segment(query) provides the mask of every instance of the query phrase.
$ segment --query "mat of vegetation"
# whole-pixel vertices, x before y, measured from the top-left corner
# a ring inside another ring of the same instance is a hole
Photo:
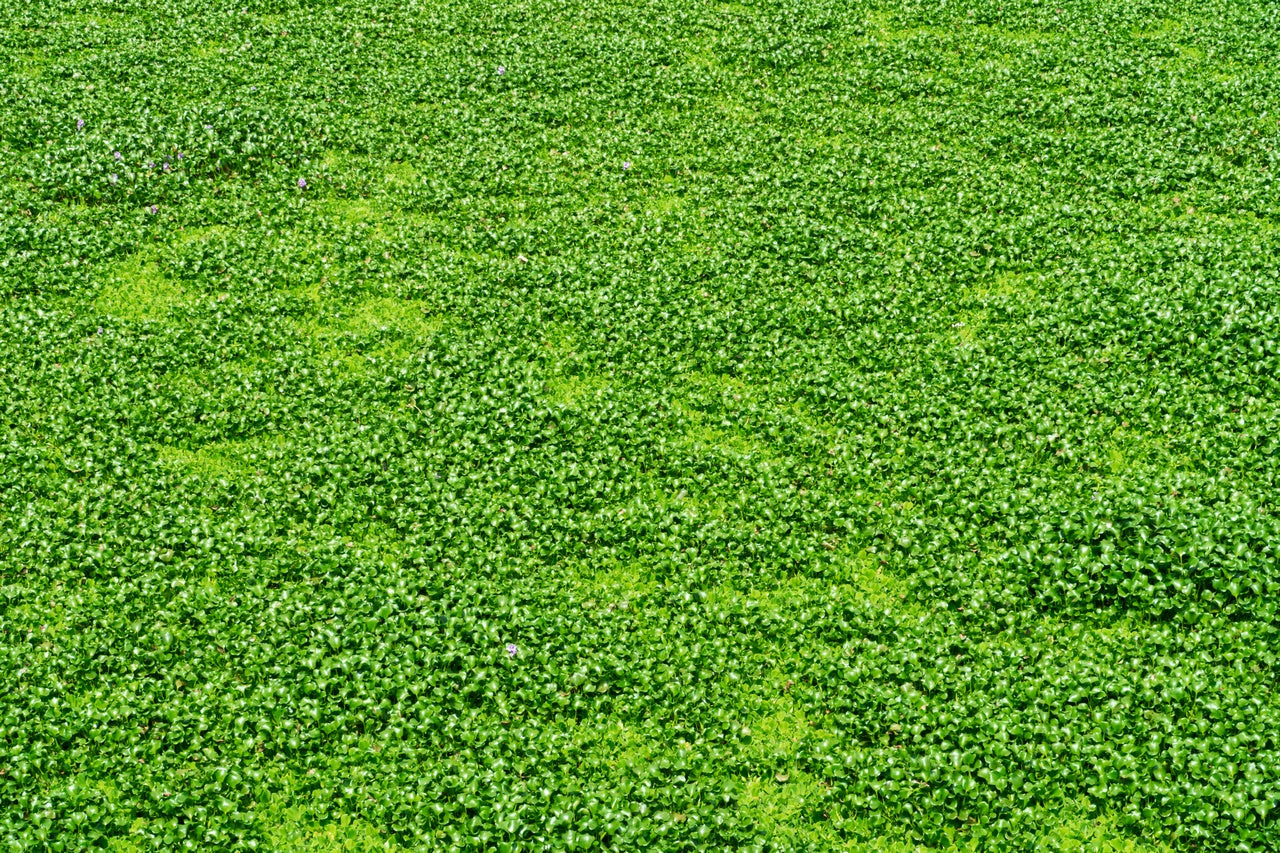
[[[655,850],[1068,849],[1251,851],[1280,848],[1280,272],[1280,7],[1271,0],[693,0],[446,2],[363,0],[0,0],[0,837],[11,850]]]

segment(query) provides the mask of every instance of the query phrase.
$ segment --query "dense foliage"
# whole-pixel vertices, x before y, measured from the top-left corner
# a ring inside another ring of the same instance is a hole
[[[1280,847],[1280,507],[1280,197],[1278,186],[1280,7],[1270,0],[827,0],[571,2],[0,0],[0,835],[13,850],[571,850],[1096,849],[1259,850]]]

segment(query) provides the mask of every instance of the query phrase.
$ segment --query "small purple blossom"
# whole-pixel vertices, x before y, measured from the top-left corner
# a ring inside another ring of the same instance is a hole
[[[98,335],[102,335],[104,331],[103,327],[99,326],[97,329],[97,333]]]
[[[155,166],[154,162],[148,162],[146,169],[151,170],[155,168]]]
[[[164,172],[169,172],[170,170],[170,165],[167,161],[166,163],[164,163],[162,168]]]
[[[497,75],[504,75],[506,70],[504,65],[499,65],[497,68]]]
[[[179,151],[176,155],[177,159],[179,160],[183,159],[183,153]]]
[[[518,655],[519,651],[518,647],[513,643],[508,643],[505,648],[506,652],[510,658],[514,659]]]
[[[624,161],[622,164],[622,170],[629,170],[632,165],[631,161]]]
[[[309,186],[304,178],[299,178],[298,183],[298,187],[301,189],[305,189]]]
[[[151,214],[155,214],[158,213],[158,206],[154,205],[153,205],[148,208],[148,209]]]
[[[85,122],[82,118],[78,118],[76,125],[78,130],[83,130],[85,126]]]
[[[109,175],[109,180],[112,185],[117,183],[118,179],[117,174],[113,173]]]
[[[121,152],[117,150],[113,153],[114,159],[118,161],[122,160],[122,156]]]

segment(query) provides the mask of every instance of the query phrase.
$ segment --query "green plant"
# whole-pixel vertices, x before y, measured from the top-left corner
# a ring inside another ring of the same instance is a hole
[[[1277,9],[1265,0],[973,0],[559,3],[62,2],[0,2],[0,783],[0,837],[13,850],[1262,850],[1280,845],[1278,654],[1280,411]]]

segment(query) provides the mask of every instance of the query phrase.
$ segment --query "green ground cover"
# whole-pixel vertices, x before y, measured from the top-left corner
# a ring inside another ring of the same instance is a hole
[[[1280,848],[1280,507],[1280,154],[1280,7],[1270,0],[827,0],[568,2],[0,0],[0,837],[12,850],[1259,850]]]

